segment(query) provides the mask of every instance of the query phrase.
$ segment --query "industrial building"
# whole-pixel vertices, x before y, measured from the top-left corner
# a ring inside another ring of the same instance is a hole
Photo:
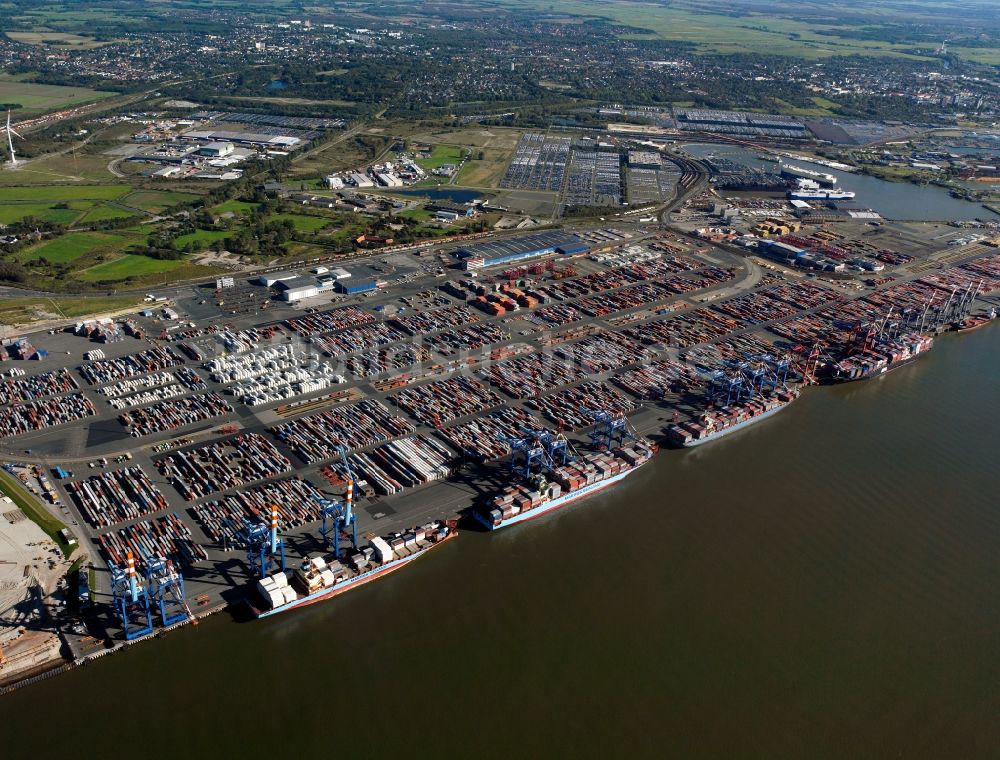
[[[180,135],[182,139],[211,142],[227,142],[269,149],[288,150],[296,147],[302,142],[300,138],[288,135],[276,135],[230,130],[193,130]]]
[[[221,158],[232,154],[234,150],[234,145],[230,142],[215,141],[207,144],[198,149],[198,154],[203,156],[210,157]]]
[[[585,253],[589,248],[580,238],[575,235],[559,231],[550,231],[518,238],[470,245],[458,249],[456,255],[465,262],[465,268],[470,269],[500,265],[531,258],[556,253],[567,255]]]
[[[348,283],[341,279],[335,281],[334,286],[337,292],[347,295],[358,294],[377,290],[378,284],[373,280],[365,280]]]
[[[260,275],[257,279],[258,283],[267,287],[271,287],[282,281],[292,280],[300,276],[298,273],[290,271],[281,271]]]
[[[628,165],[633,168],[648,169],[659,169],[661,166],[660,154],[654,151],[649,151],[631,150],[628,154]]]
[[[466,218],[474,216],[476,212],[476,208],[470,205],[466,206],[445,202],[433,202],[425,206],[426,210],[434,214],[436,218],[448,221],[453,221],[462,218]]]
[[[316,296],[320,292],[318,284],[315,279],[304,277],[294,277],[296,278],[280,281],[275,285],[276,289],[280,291],[280,299],[293,303],[308,298]]]

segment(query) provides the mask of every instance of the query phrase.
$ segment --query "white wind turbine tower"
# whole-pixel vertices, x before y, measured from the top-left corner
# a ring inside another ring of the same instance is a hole
[[[6,125],[2,128],[6,133],[8,140],[11,167],[15,169],[17,164],[12,137],[16,136],[20,139],[24,138],[11,127],[11,112],[8,110]]]

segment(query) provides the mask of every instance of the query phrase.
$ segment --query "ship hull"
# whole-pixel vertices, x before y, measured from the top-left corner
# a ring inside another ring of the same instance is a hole
[[[798,179],[804,179],[816,182],[822,186],[827,187],[834,187],[837,182],[836,176],[831,174],[815,171],[792,165],[782,164],[780,172],[782,176]]]
[[[267,610],[258,610],[251,601],[251,608],[257,618],[265,618],[283,612],[321,602],[356,588],[398,570],[423,556],[433,549],[455,538],[458,534],[453,532],[442,539],[409,556],[393,560],[377,568],[340,583],[329,589],[322,589],[282,606]]]
[[[751,418],[699,439],[693,439],[680,443],[681,447],[686,448],[691,448],[712,442],[762,421],[776,414],[789,406],[791,402],[788,402]]]
[[[953,327],[953,331],[957,333],[967,333],[979,329],[996,321],[996,318],[987,318],[980,321],[976,321],[970,324],[963,325],[959,324]]]
[[[573,492],[564,495],[531,509],[525,510],[519,514],[495,524],[477,510],[473,512],[476,519],[489,530],[497,530],[531,520],[536,519],[615,484],[632,474],[647,462],[642,462],[631,469],[595,483],[583,487]]]
[[[890,364],[877,372],[873,372],[859,375],[856,377],[843,377],[834,375],[830,382],[833,384],[841,384],[871,379],[883,376],[894,370],[909,364],[923,356],[928,351],[924,351]]]
[[[800,192],[794,191],[789,193],[789,198],[795,200],[833,201],[842,200],[852,200],[856,197],[855,193],[849,191],[843,192],[820,192],[804,191]]]

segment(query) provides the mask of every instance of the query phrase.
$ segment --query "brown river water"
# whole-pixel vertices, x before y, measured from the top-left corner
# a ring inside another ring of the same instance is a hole
[[[752,428],[697,450],[666,452],[623,484],[548,517],[494,534],[468,532],[399,573],[340,598],[266,621],[238,624],[227,613],[0,698],[3,758],[128,756],[143,757],[391,757],[972,758],[1000,756],[1000,324],[967,335],[943,337],[928,355],[877,380],[807,391],[790,408]]]

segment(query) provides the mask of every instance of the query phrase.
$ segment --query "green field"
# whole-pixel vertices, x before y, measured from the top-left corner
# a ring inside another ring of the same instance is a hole
[[[229,200],[210,208],[211,213],[219,215],[226,213],[231,213],[242,214],[251,212],[257,208],[258,204],[235,200]]]
[[[173,191],[148,191],[140,190],[131,193],[121,199],[122,204],[141,209],[153,213],[160,213],[172,206],[197,200],[201,196],[193,194]]]
[[[474,157],[479,156],[479,150],[473,150],[472,156],[463,166],[455,180],[454,184],[475,187],[493,187],[498,186],[512,155],[512,151],[485,148],[481,150],[484,157],[480,160]]]
[[[185,264],[179,260],[161,260],[133,254],[127,254],[119,258],[81,271],[77,275],[81,280],[89,282],[124,280],[130,277],[139,277],[173,271]]]
[[[428,211],[421,207],[407,209],[396,214],[395,216],[402,218],[415,220],[419,222],[426,222],[431,220],[434,216]]]
[[[26,201],[55,202],[77,200],[111,200],[119,198],[129,190],[127,185],[56,185],[40,186],[36,185],[23,187],[12,186],[0,187],[0,201]]]
[[[465,154],[466,149],[461,147],[449,145],[434,145],[429,159],[418,159],[417,162],[422,168],[428,171],[438,168],[446,164],[452,164],[457,165]]]
[[[92,37],[69,33],[42,31],[27,32],[23,31],[7,31],[6,36],[18,42],[34,45],[45,45],[57,47],[65,47],[77,49],[89,49],[106,45],[113,44],[113,41],[99,41]]]
[[[69,233],[18,254],[22,261],[28,262],[37,261],[42,258],[51,263],[69,263],[83,256],[105,247],[117,246],[125,240],[121,236],[96,233]]]
[[[80,317],[106,313],[130,308],[141,303],[138,296],[120,296],[116,297],[89,296],[72,298],[0,298],[0,325],[24,324],[38,319],[53,318],[73,319]]]
[[[837,24],[835,14],[830,14],[829,23],[809,23],[789,17],[779,5],[765,12],[740,12],[727,6],[707,7],[702,4],[683,2],[662,5],[624,0],[504,0],[508,7],[528,8],[571,17],[570,22],[599,18],[638,29],[648,30],[648,34],[632,36],[692,43],[703,53],[753,53],[815,59],[833,56],[868,55],[913,58],[927,60],[928,56],[917,56],[904,52],[913,45],[849,37],[848,28]],[[845,37],[838,36],[838,31],[845,31]]]
[[[215,241],[230,237],[235,233],[228,231],[215,231],[198,229],[193,232],[177,237],[174,241],[175,247],[182,250],[192,243],[202,243],[201,248],[207,247],[211,243]]]
[[[100,204],[94,206],[89,210],[80,218],[79,222],[82,223],[92,222],[125,217],[136,216],[135,212],[110,206]]]
[[[331,224],[333,220],[327,218],[290,213],[276,214],[268,218],[269,222],[288,220],[292,222],[297,232],[316,232]]]
[[[0,187],[32,185],[50,185],[57,183],[90,184],[111,182],[115,177],[107,170],[108,158],[103,156],[90,154],[78,154],[71,151],[69,154],[40,156],[19,165],[17,171],[0,171]]]
[[[69,204],[71,208],[55,208],[50,204],[42,204],[27,203],[23,204],[0,204],[0,224],[11,224],[20,221],[29,216],[42,221],[63,225],[68,225],[75,221],[90,205],[85,203],[77,203]]]
[[[63,86],[43,84],[21,81],[17,78],[0,76],[0,102],[20,104],[23,110],[35,112],[57,110],[69,106],[101,99],[117,95],[113,92],[99,91],[82,87]]]

